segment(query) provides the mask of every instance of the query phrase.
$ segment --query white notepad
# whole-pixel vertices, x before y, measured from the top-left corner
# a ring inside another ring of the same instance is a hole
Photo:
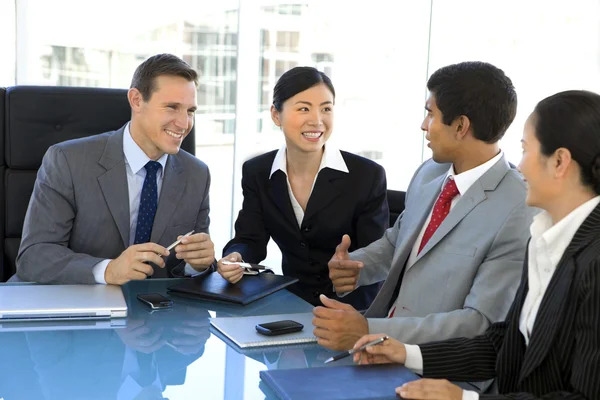
[[[242,349],[256,347],[279,346],[316,343],[317,339],[313,334],[314,327],[312,326],[313,313],[298,313],[296,314],[282,314],[259,316],[210,318],[211,325],[217,329],[230,340]],[[274,336],[267,336],[259,334],[254,327],[259,324],[278,321],[283,320],[293,320],[305,326],[302,331]]]

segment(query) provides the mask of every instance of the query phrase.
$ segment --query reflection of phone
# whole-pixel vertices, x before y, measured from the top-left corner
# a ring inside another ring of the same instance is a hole
[[[172,307],[173,301],[167,298],[160,294],[156,293],[149,293],[145,294],[138,294],[137,297],[139,300],[148,305],[153,309],[164,309]]]
[[[294,332],[300,331],[303,329],[303,325],[295,321],[289,320],[284,320],[275,322],[265,323],[256,325],[255,329],[258,333],[269,336],[279,335]]]

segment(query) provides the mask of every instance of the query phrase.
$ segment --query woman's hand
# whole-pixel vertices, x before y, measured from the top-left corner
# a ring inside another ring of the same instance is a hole
[[[365,350],[354,354],[354,362],[365,365],[370,364],[397,363],[404,364],[406,359],[405,345],[394,339],[390,338],[377,345],[367,347]],[[384,334],[370,334],[364,336],[357,341],[353,348],[357,349],[365,344],[387,335]]]
[[[404,399],[435,400],[462,400],[463,394],[463,390],[458,386],[453,384],[446,380],[438,379],[421,379],[416,381],[410,382],[396,388],[396,393],[398,394]]]
[[[217,266],[217,270],[220,275],[231,283],[234,284],[241,280],[243,276],[243,270],[239,264],[229,264],[227,265],[223,264],[223,261],[236,262],[242,262],[242,258],[241,254],[237,252],[233,252],[225,257],[218,261]]]

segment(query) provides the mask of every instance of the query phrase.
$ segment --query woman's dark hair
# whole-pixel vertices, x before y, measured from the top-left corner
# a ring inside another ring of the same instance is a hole
[[[565,148],[570,151],[572,159],[576,161],[580,167],[582,183],[591,187],[600,195],[600,95],[592,92],[579,90],[573,90],[558,93],[539,102],[535,108],[532,120],[536,136],[541,146],[541,153],[545,156],[551,156],[558,148]]]
[[[515,118],[517,106],[517,95],[511,80],[505,74],[502,70],[488,63],[482,62],[464,62],[439,68],[429,79],[427,85],[428,90],[435,96],[436,105],[442,114],[444,124],[449,125],[459,116],[464,115],[469,118],[475,138],[486,143],[495,143],[499,141]]]
[[[312,67],[296,67],[287,71],[280,77],[275,86],[273,96],[273,105],[277,111],[281,111],[285,101],[299,93],[312,87],[322,83],[326,85],[335,99],[335,91],[332,83],[328,76]]]

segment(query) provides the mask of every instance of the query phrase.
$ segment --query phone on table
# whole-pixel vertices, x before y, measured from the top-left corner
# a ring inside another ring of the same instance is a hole
[[[289,320],[281,320],[283,321],[270,322],[256,325],[255,328],[257,332],[263,335],[270,336],[274,336],[289,333],[300,331],[303,329],[303,325],[295,321]]]
[[[149,306],[154,310],[161,309],[167,309],[173,306],[173,301],[158,293],[148,293],[144,294],[138,294],[137,299]]]

